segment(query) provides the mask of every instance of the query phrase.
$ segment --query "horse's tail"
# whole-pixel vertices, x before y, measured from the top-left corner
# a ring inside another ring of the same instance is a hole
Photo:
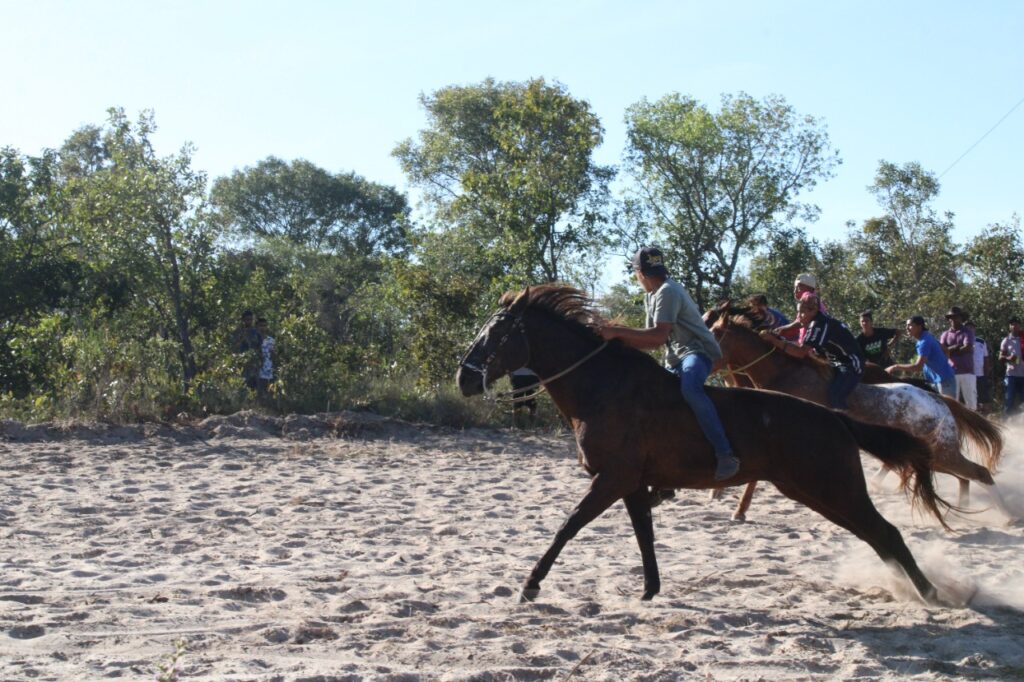
[[[984,465],[990,472],[994,473],[1001,459],[1004,443],[1000,427],[985,417],[963,405],[958,401],[948,396],[942,396],[956,423],[961,446],[968,437],[976,445],[984,460]]]
[[[900,475],[902,489],[909,493],[915,506],[921,506],[935,517],[946,530],[952,530],[943,519],[942,509],[948,510],[954,508],[935,492],[931,465],[933,457],[930,447],[922,440],[900,429],[861,422],[841,413],[837,413],[841,417],[861,448],[877,458]]]

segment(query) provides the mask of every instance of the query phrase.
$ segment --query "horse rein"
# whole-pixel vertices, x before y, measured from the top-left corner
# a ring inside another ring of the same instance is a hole
[[[737,376],[742,376],[748,379],[755,387],[759,387],[757,381],[746,371],[768,357],[778,349],[773,345],[767,352],[748,363],[737,369],[733,369],[729,363],[725,363],[723,368],[715,373],[721,372],[725,374],[727,378],[734,386],[739,384],[734,378]],[[727,329],[722,334],[723,337],[731,330]]]
[[[533,399],[545,390],[547,385],[567,375],[582,365],[600,352],[608,345],[608,341],[604,341],[602,344],[566,369],[561,371],[550,377],[538,381],[539,388],[529,393],[516,397],[513,392],[494,393],[488,396],[485,389],[485,396],[494,401],[511,404],[515,404]]]
[[[601,345],[567,368],[549,377],[543,379],[538,376],[538,388],[529,393],[515,397],[515,391],[509,392],[489,392],[487,381],[487,367],[496,356],[501,347],[508,341],[513,331],[517,331],[522,335],[527,351],[527,359],[519,369],[528,365],[531,357],[530,345],[525,330],[522,314],[515,316],[511,326],[502,337],[491,352],[480,365],[473,364],[466,361],[467,353],[460,365],[481,374],[484,398],[499,403],[515,404],[531,400],[545,390],[547,385],[567,375],[582,365],[600,352],[608,345],[608,341],[604,341]],[[484,326],[488,326],[492,320],[513,315],[506,311],[498,311],[492,315]]]

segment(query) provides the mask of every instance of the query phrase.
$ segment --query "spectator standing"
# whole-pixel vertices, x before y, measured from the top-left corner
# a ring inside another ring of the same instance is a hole
[[[860,321],[861,333],[857,335],[856,339],[864,354],[866,360],[884,367],[893,364],[891,351],[900,338],[900,331],[894,328],[878,327],[873,326],[873,313],[870,309],[860,313]]]
[[[1009,335],[1002,340],[1000,347],[999,359],[1006,362],[1005,386],[1003,412],[1004,417],[1008,417],[1018,412],[1024,404],[1024,361],[1022,361],[1022,342],[1024,342],[1024,333],[1021,329],[1021,320],[1017,317],[1010,317],[1009,322]]]
[[[273,337],[270,333],[268,322],[266,318],[261,318],[256,322],[256,327],[261,337],[260,350],[260,365],[258,374],[257,389],[257,393],[261,398],[265,398],[268,393],[269,385],[274,380],[273,365],[273,354],[275,345],[275,341]]]
[[[975,339],[973,331],[965,326],[968,316],[961,308],[953,306],[945,316],[951,326],[940,336],[940,343],[948,357],[954,371],[957,390],[956,398],[973,410],[977,409],[976,375],[974,369],[974,343]]]
[[[918,314],[906,320],[906,330],[909,335],[916,340],[917,359],[914,363],[896,364],[887,367],[886,371],[892,374],[905,371],[921,370],[927,380],[935,384],[940,393],[955,398],[956,396],[956,382],[953,370],[939,342],[928,330],[923,317]]]
[[[974,371],[976,378],[978,411],[987,412],[993,399],[990,377],[991,366],[990,361],[990,354],[986,340],[978,336],[973,322],[968,321],[964,323],[975,335],[974,352]]]
[[[253,390],[257,390],[260,366],[262,359],[262,338],[254,323],[255,316],[252,310],[247,310],[242,313],[240,320],[241,324],[232,335],[231,346],[232,351],[244,355],[244,362],[242,370],[242,375],[247,386]]]
[[[540,388],[540,378],[530,369],[524,367],[510,372],[510,382],[513,390],[512,397],[519,400],[513,404],[513,424],[518,426],[518,415],[521,409],[526,409],[528,413],[528,422],[531,426],[535,423],[538,405],[536,398],[531,396],[537,393]]]

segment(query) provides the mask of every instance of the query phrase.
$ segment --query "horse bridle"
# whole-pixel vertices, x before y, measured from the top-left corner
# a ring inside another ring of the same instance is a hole
[[[473,347],[463,356],[460,366],[477,372],[481,375],[484,397],[495,402],[502,402],[514,404],[527,401],[533,399],[551,383],[565,376],[576,369],[597,354],[609,344],[605,341],[595,349],[566,369],[546,378],[538,378],[538,384],[539,388],[530,393],[515,396],[515,392],[496,392],[488,393],[487,378],[487,368],[497,355],[502,346],[508,341],[513,332],[518,331],[522,338],[526,351],[526,359],[518,369],[525,367],[529,364],[531,356],[531,350],[523,319],[523,314],[514,315],[506,310],[499,310],[494,313],[482,327],[488,328],[493,321],[505,317],[514,317],[512,324],[506,331],[490,353],[480,365],[468,362],[468,357]]]
[[[748,363],[737,369],[733,369],[729,363],[724,363],[723,369],[719,370],[725,374],[730,382],[731,380],[735,386],[737,383],[734,378],[736,376],[745,376],[755,388],[760,386],[747,371],[769,356],[777,350],[777,347],[773,345],[767,352]],[[728,328],[727,320],[724,326],[726,327],[722,333],[722,338],[732,330]]]
[[[527,351],[527,358],[522,367],[529,363],[530,355],[530,348],[525,333],[525,327],[522,314],[515,315],[505,310],[499,310],[492,314],[484,324],[481,329],[488,329],[494,320],[510,317],[514,318],[512,324],[495,346],[489,355],[478,365],[468,361],[469,356],[476,344],[473,344],[460,361],[460,366],[480,373],[483,378],[486,390],[486,381],[487,367],[495,358],[502,347],[509,339],[513,331],[517,331],[522,335]]]

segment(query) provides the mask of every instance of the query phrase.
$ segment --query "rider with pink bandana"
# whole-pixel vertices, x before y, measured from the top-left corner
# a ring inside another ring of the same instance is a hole
[[[834,373],[828,389],[828,406],[834,409],[848,409],[847,399],[860,382],[865,362],[863,351],[845,324],[820,311],[820,301],[816,295],[805,291],[801,296],[798,306],[797,321],[807,332],[803,340],[795,344],[778,337],[767,330],[760,331],[760,336],[787,354],[799,358],[806,358],[813,353],[823,357],[833,367]]]
[[[794,299],[798,303],[804,295],[809,293],[816,296],[819,304],[819,312],[827,314],[828,310],[820,298],[817,278],[811,273],[801,273],[796,278],[794,284]],[[789,324],[771,330],[774,334],[788,340],[795,340],[799,343],[803,342],[806,332],[806,328],[801,326],[797,318]]]

